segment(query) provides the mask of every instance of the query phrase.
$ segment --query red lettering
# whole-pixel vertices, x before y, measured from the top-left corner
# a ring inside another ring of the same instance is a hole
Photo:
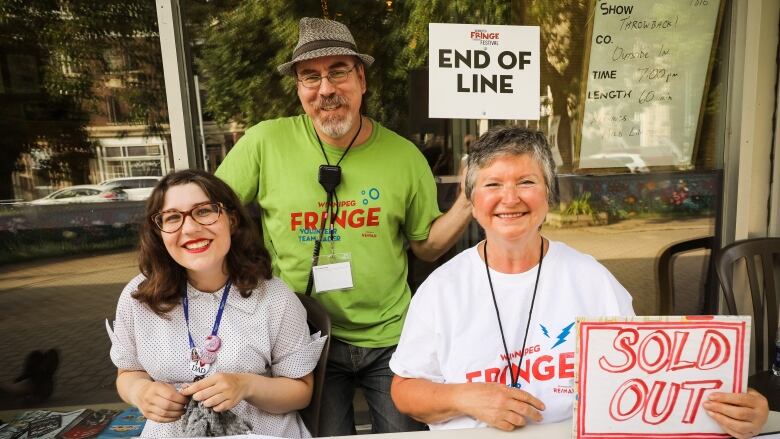
[[[498,378],[498,382],[509,385],[510,383],[511,385],[511,376],[509,379],[507,376],[507,372],[510,368],[508,366],[504,366],[501,370],[501,372]]]
[[[610,417],[615,420],[620,421],[624,421],[629,419],[636,415],[641,409],[644,402],[648,390],[646,384],[640,379],[630,379],[621,385],[611,399],[609,410]],[[629,391],[633,394],[633,401],[628,410],[622,410],[624,397]]]
[[[720,380],[685,381],[681,383],[669,383],[662,381],[655,381],[649,391],[647,384],[641,379],[636,378],[625,381],[617,390],[610,401],[609,416],[616,421],[624,421],[633,417],[641,411],[643,412],[642,418],[645,423],[656,425],[667,420],[673,411],[681,388],[690,391],[685,411],[682,418],[683,423],[692,424],[695,420],[705,390],[712,389],[719,389],[724,383]],[[663,407],[659,409],[665,389],[668,384],[670,389],[666,394]]]
[[[342,228],[346,228],[346,213],[348,213],[344,210],[340,210],[339,213],[338,217],[336,217],[335,222],[336,224],[341,226]]]
[[[379,224],[379,220],[378,213],[382,210],[378,207],[373,207],[368,209],[368,213],[367,218],[366,225],[370,227],[373,226],[378,226]]]
[[[672,383],[669,387],[664,407],[660,410],[658,408],[663,391],[667,383],[662,381],[656,381],[651,388],[648,398],[647,406],[644,411],[643,416],[643,420],[647,423],[653,425],[659,424],[667,420],[671,414],[673,410],[679,393],[680,385],[676,383]]]
[[[566,352],[559,355],[559,363],[558,370],[559,378],[574,378],[574,352]]]
[[[365,217],[359,215],[363,215],[364,211],[363,209],[355,209],[348,214],[348,223],[351,227],[356,228],[362,227],[365,223]],[[355,217],[357,216],[357,220]]]
[[[690,334],[687,332],[675,331],[674,336],[674,340],[671,359],[667,370],[672,371],[694,367],[696,363],[688,361],[683,361],[680,359],[684,347]]]
[[[716,368],[725,363],[728,359],[730,355],[730,344],[728,339],[720,332],[713,330],[707,330],[704,335],[697,360],[699,370],[707,370]]]
[[[471,372],[468,372],[466,375],[467,382],[471,383],[476,378],[478,378],[482,376],[482,372],[480,371],[475,371]]]
[[[682,388],[691,391],[682,422],[692,424],[695,420],[698,409],[701,405],[701,400],[705,389],[719,389],[723,383],[721,380],[703,380],[701,381],[687,381],[682,384]]]
[[[498,368],[491,368],[485,370],[485,382],[489,383],[492,382],[497,382],[497,379],[500,373],[500,369]]]
[[[529,359],[525,359],[525,370],[523,370],[521,366],[518,366],[518,381],[521,377],[525,382],[530,382],[530,361]]]
[[[652,374],[657,372],[664,368],[669,361],[669,357],[671,342],[670,338],[664,331],[658,330],[645,337],[639,347],[639,351],[641,354],[639,357],[639,366],[649,374]],[[647,358],[648,346],[650,342],[655,342],[659,347],[658,355],[654,362],[650,362]]]
[[[314,212],[305,212],[304,217],[304,227],[308,229],[317,229],[317,223],[318,215]]]
[[[637,342],[639,335],[637,330],[630,328],[621,329],[616,337],[613,341],[613,345],[616,350],[622,352],[626,359],[624,363],[619,365],[614,365],[607,360],[605,356],[602,356],[599,360],[599,365],[604,371],[615,373],[621,373],[633,368],[637,360],[636,352],[630,347]]]
[[[555,370],[554,366],[550,364],[553,360],[553,357],[548,355],[542,355],[537,358],[534,363],[533,368],[533,373],[535,378],[540,381],[546,381],[552,379],[555,375]],[[542,369],[543,362],[546,366]]]
[[[475,39],[498,39],[499,35],[499,33],[495,32],[488,33],[479,31],[471,31],[470,34],[470,38]]]
[[[301,222],[302,212],[295,212],[291,213],[291,231],[295,231],[297,227],[301,225]]]

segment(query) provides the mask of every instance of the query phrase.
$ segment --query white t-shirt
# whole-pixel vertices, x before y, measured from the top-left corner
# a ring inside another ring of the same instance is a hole
[[[310,334],[306,320],[306,310],[291,290],[278,277],[262,282],[247,299],[242,297],[235,286],[231,287],[218,331],[222,343],[217,359],[206,376],[219,372],[250,373],[271,377],[301,378],[315,368],[326,338]],[[167,314],[167,319],[157,315],[148,307],[131,296],[145,276],[139,275],[128,283],[118,301],[113,333],[109,331],[112,344],[110,352],[112,361],[121,369],[146,371],[154,380],[172,384],[178,389],[185,383],[192,383],[194,377],[189,368],[190,350],[182,305],[178,305]],[[255,407],[245,401],[241,402],[230,411],[253,426],[250,433],[286,437],[311,437],[297,412],[282,414],[271,414]],[[187,284],[190,330],[195,344],[200,346],[211,332],[223,292],[208,293],[200,291]],[[146,422],[141,437],[179,437],[184,435],[181,419],[170,423]]]
[[[436,383],[498,382],[512,384],[483,259],[479,255],[475,246],[464,251],[434,271],[420,287],[412,300],[398,347],[390,362],[392,371],[401,377],[426,379]],[[579,316],[634,316],[631,297],[607,269],[590,256],[583,254],[559,242],[550,241],[549,249],[543,261],[523,362],[519,370],[520,387],[544,402],[546,409],[542,412],[545,424],[571,418],[574,389],[575,318]],[[491,269],[491,276],[509,354],[516,375],[538,266],[519,274],[503,274]],[[432,430],[483,427],[487,424],[467,416],[462,416],[429,426]]]

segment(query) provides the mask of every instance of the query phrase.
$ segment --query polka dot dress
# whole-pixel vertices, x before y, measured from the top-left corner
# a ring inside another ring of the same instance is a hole
[[[309,334],[305,310],[293,292],[278,278],[262,282],[249,298],[243,298],[235,287],[231,287],[218,334],[223,342],[216,361],[206,376],[219,372],[250,373],[271,377],[299,378],[312,372],[317,362],[326,338]],[[132,370],[144,370],[156,381],[171,383],[177,388],[192,382],[194,377],[189,369],[190,351],[183,308],[179,305],[162,318],[130,296],[145,277],[139,275],[126,286],[119,299],[113,333],[109,332],[112,343],[111,359],[118,368]],[[243,401],[231,410],[252,425],[252,431],[247,433],[294,438],[310,436],[297,412],[280,415],[267,413]],[[194,343],[200,347],[211,332],[219,306],[222,289],[214,293],[199,291],[187,284],[190,314],[190,329]],[[158,423],[148,420],[141,437],[176,437],[184,434],[180,420],[172,423]]]

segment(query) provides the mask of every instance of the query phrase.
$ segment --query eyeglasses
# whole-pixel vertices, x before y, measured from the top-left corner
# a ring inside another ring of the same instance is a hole
[[[327,75],[323,77],[323,76],[316,74],[307,75],[297,79],[305,88],[316,88],[320,87],[322,79],[325,78],[332,84],[339,84],[345,82],[350,72],[356,68],[354,64],[353,66],[347,69],[336,69],[329,71]]]
[[[150,217],[154,224],[164,233],[174,233],[181,229],[187,216],[191,216],[191,218],[199,224],[206,226],[217,222],[222,211],[227,209],[219,203],[214,203],[209,201],[196,205],[191,209],[187,211],[181,211],[172,209],[156,213]]]

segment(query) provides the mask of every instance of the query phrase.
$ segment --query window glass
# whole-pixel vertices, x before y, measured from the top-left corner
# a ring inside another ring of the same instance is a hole
[[[231,1],[208,5],[194,3],[184,9],[193,47],[194,64],[202,99],[202,114],[209,116],[203,126],[207,142],[210,167],[214,169],[244,128],[266,119],[302,113],[292,80],[278,75],[273,67],[289,60],[297,35],[265,32],[266,22],[283,23],[286,29],[296,29],[300,16],[326,16],[348,24],[361,51],[371,54],[378,61],[366,71],[368,87],[363,106],[364,112],[417,144],[439,182],[441,207],[447,208],[457,193],[457,175],[470,146],[484,129],[497,124],[516,124],[545,133],[558,163],[560,202],[553,206],[543,231],[548,238],[562,240],[594,256],[610,269],[634,296],[637,314],[659,314],[659,292],[656,285],[655,260],[663,248],[674,241],[715,234],[721,191],[726,83],[723,72],[728,53],[729,0],[723,0],[724,13],[705,78],[701,81],[684,80],[682,87],[685,96],[705,87],[698,124],[699,134],[691,165],[658,167],[651,146],[602,151],[595,158],[604,168],[593,171],[577,168],[578,132],[582,123],[590,45],[589,20],[598,2],[592,0],[538,1],[455,1],[435,3],[421,1],[373,3],[332,0],[318,3],[258,3]],[[539,26],[541,41],[540,120],[492,121],[428,118],[428,23],[510,24]],[[679,286],[690,298],[681,298],[697,305],[696,313],[702,312],[701,275],[683,279]],[[650,143],[660,131],[669,130],[674,122],[659,112],[646,126],[645,140]],[[483,235],[474,224],[449,256],[478,242]],[[435,266],[414,262],[409,280],[415,288]],[[673,31],[663,43],[667,49],[683,51],[688,41]],[[699,254],[693,258],[703,267],[709,259]],[[627,239],[642,247],[625,249]],[[241,64],[231,62],[237,52],[241,54]],[[258,105],[257,96],[263,96],[263,105]]]
[[[110,178],[134,175],[162,176],[172,161],[155,1],[151,0],[108,0],[97,2],[27,0],[0,2],[0,138],[0,311],[0,332],[7,335],[0,343],[5,356],[0,373],[0,419],[7,422],[12,418],[2,410],[112,403],[120,402],[113,383],[117,372],[109,358],[109,344],[103,320],[113,315],[122,286],[138,272],[135,255],[139,219],[145,202],[128,198],[123,191],[76,186],[93,185]],[[16,379],[33,372],[35,379]]]
[[[274,67],[289,60],[296,41],[298,20],[303,16],[328,17],[348,24],[361,51],[377,58],[368,70],[363,112],[413,142],[422,152],[438,181],[441,208],[448,208],[456,196],[462,160],[483,130],[497,124],[516,124],[544,132],[559,157],[560,202],[553,207],[542,230],[547,238],[564,242],[602,262],[632,294],[637,314],[653,315],[659,312],[654,266],[660,251],[671,242],[715,233],[722,190],[724,111],[728,87],[726,69],[731,1],[727,0],[709,76],[692,167],[656,169],[634,150],[604,152],[603,161],[615,165],[593,176],[577,169],[574,160],[589,46],[588,15],[597,0],[524,1],[518,0],[386,1],[380,2],[337,0],[309,1],[201,0],[181,3],[191,61],[192,82],[201,100],[193,102],[197,153],[206,155],[205,167],[213,172],[246,129],[263,120],[303,113],[292,78],[280,76]],[[155,1],[151,0],[103,0],[97,9],[92,2],[30,0],[0,5],[3,24],[0,30],[0,225],[0,310],[12,318],[0,319],[6,361],[0,371],[0,386],[15,381],[31,351],[58,350],[60,358],[53,389],[43,403],[32,398],[0,397],[0,409],[118,402],[103,319],[113,315],[120,290],[138,272],[136,254],[138,223],[148,191],[132,191],[140,181],[131,179],[123,196],[76,203],[36,204],[37,200],[60,189],[115,178],[164,176],[173,165]],[[540,120],[503,121],[428,118],[428,23],[540,25],[541,55]],[[701,311],[700,274],[683,278],[680,310],[690,313]],[[479,241],[484,236],[474,223],[447,258]],[[409,281],[415,288],[435,266],[412,261]],[[685,256],[685,266],[701,269],[706,255]],[[671,37],[669,45],[686,44]]]

